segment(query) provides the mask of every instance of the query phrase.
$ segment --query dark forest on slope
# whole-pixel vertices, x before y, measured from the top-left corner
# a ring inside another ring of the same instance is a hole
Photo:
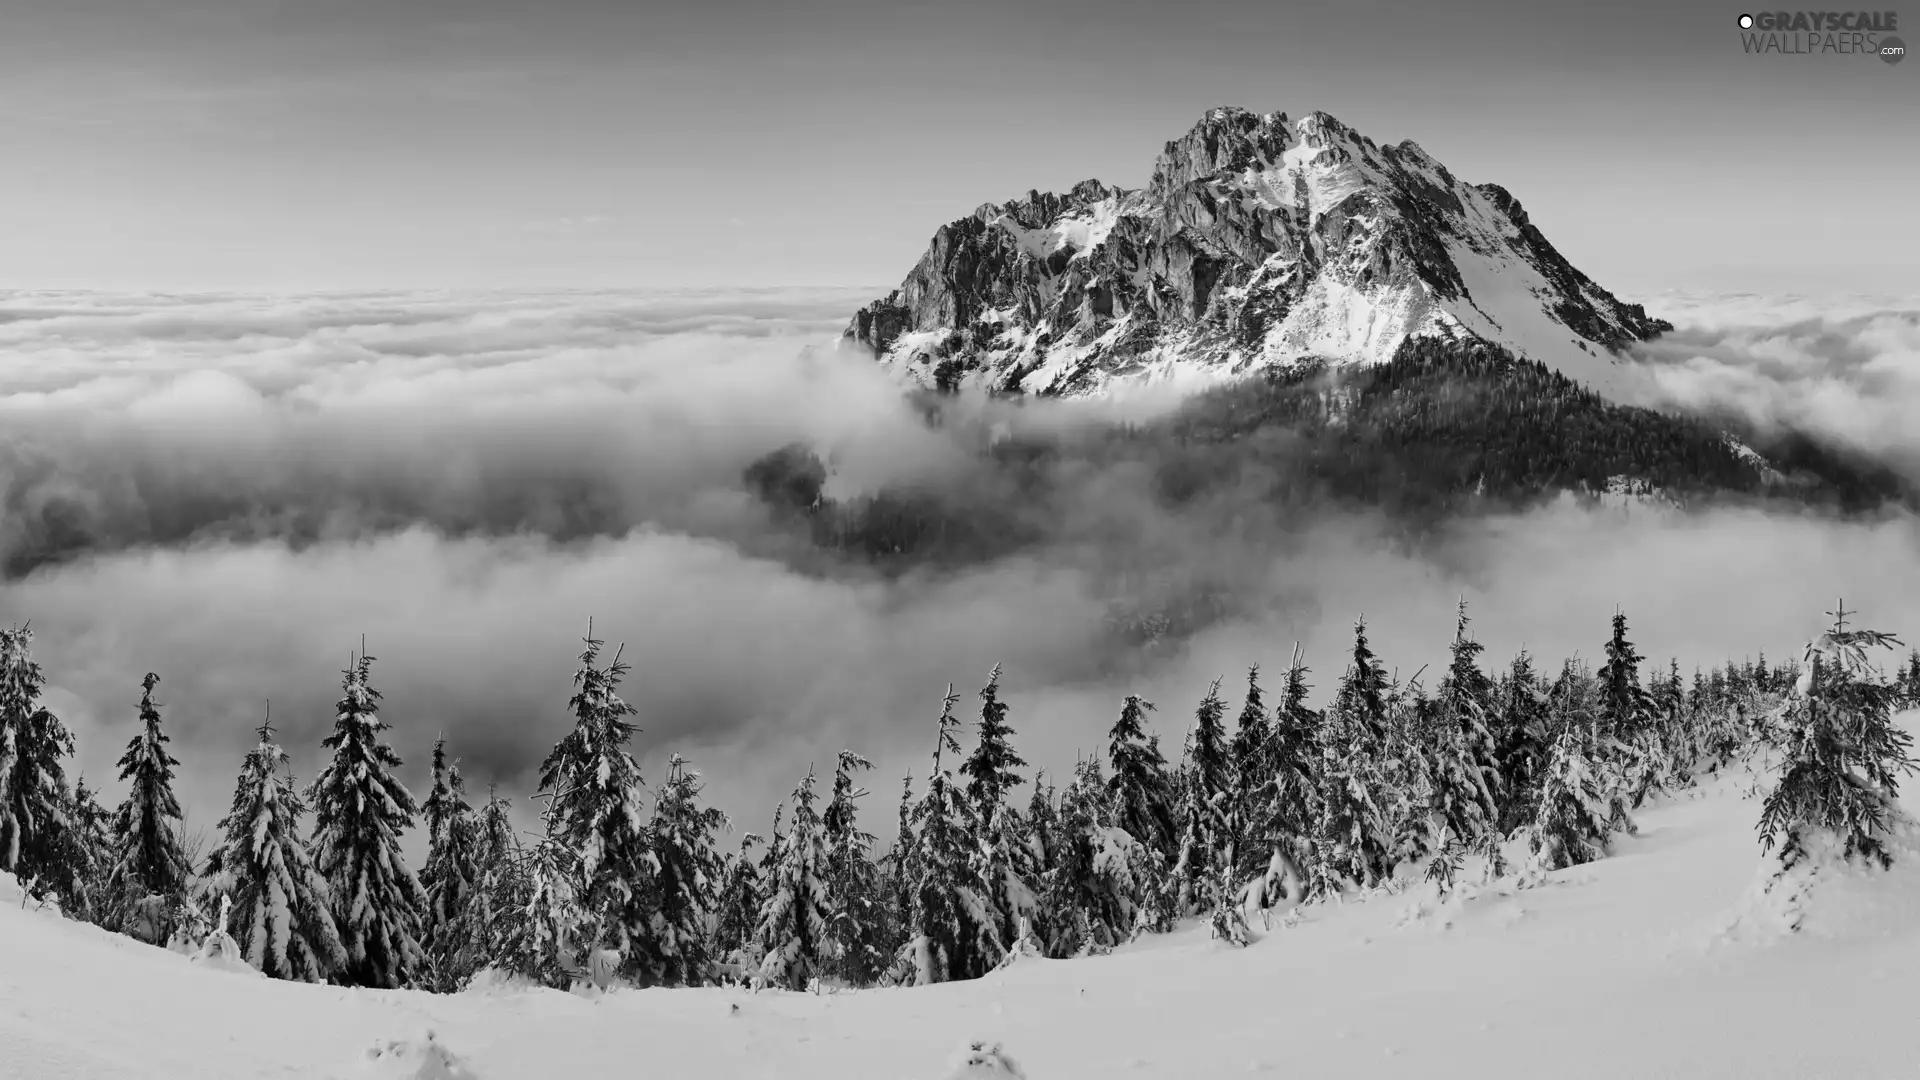
[[[745,470],[746,486],[804,528],[818,547],[895,569],[985,561],[1051,542],[1079,540],[1072,523],[1088,516],[1075,510],[1093,480],[1116,479],[1171,513],[1265,515],[1275,522],[1313,507],[1379,510],[1412,536],[1450,516],[1524,509],[1566,494],[1599,496],[1617,476],[1689,508],[1748,503],[1859,516],[1917,502],[1911,485],[1885,466],[1795,431],[1764,432],[1730,419],[1709,420],[1613,404],[1549,369],[1492,345],[1409,338],[1389,364],[1351,368],[1306,361],[1202,393],[1160,421],[1056,434],[1017,433],[983,450],[983,467],[964,485],[887,490],[838,501],[823,495],[828,469],[807,446],[790,446],[770,453]],[[943,423],[942,395],[929,393],[922,404],[930,423]],[[1765,465],[1738,451],[1729,435],[1759,452]]]

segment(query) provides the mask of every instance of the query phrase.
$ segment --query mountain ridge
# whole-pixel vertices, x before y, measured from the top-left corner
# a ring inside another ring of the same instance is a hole
[[[1488,341],[1545,364],[1609,397],[1622,397],[1621,349],[1673,328],[1606,290],[1559,255],[1507,188],[1463,183],[1415,142],[1379,143],[1318,110],[1299,117],[1219,107],[1162,149],[1146,187],[1130,190],[1087,179],[1063,193],[1031,192],[1003,203],[988,203],[937,230],[926,252],[896,290],[856,312],[843,336],[921,385],[1046,394],[1095,394],[1117,379],[1196,377],[1205,383],[1307,358],[1382,364],[1410,336]]]

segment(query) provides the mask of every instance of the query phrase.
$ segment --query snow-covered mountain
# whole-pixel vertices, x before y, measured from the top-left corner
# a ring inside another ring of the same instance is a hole
[[[1125,190],[1086,180],[1064,195],[1034,193],[1004,204],[988,204],[938,230],[927,252],[896,291],[858,311],[844,335],[921,382],[1053,394],[1093,393],[1114,379],[1186,375],[1209,380],[1307,356],[1383,363],[1408,336],[1478,337],[1505,346],[1612,397],[1622,396],[1621,347],[1673,328],[1614,296],[1568,263],[1530,222],[1519,202],[1499,185],[1464,183],[1412,142],[1380,144],[1319,111],[1299,117],[1226,108],[1210,112],[1182,138],[1167,144],[1145,189]]]

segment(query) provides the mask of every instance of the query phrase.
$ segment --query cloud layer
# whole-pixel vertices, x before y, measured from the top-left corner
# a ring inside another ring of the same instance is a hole
[[[279,298],[0,294],[0,553],[15,572],[0,588],[0,620],[33,620],[56,707],[78,730],[88,777],[102,782],[130,731],[141,674],[156,670],[196,823],[212,825],[266,699],[303,775],[311,775],[347,656],[365,634],[397,743],[417,783],[433,736],[444,731],[478,783],[496,780],[523,805],[538,760],[564,728],[569,675],[588,619],[634,666],[625,694],[641,709],[639,750],[654,775],[668,751],[694,759],[720,803],[757,829],[805,767],[851,745],[879,762],[872,825],[885,824],[902,769],[923,770],[939,696],[950,680],[969,694],[1000,661],[1025,756],[1057,772],[1103,743],[1119,695],[1137,689],[1162,703],[1162,727],[1177,733],[1210,679],[1281,664],[1298,638],[1325,689],[1359,614],[1402,675],[1440,660],[1462,594],[1496,663],[1524,645],[1549,660],[1596,653],[1616,604],[1627,611],[1644,654],[1692,663],[1795,649],[1841,595],[1879,627],[1920,638],[1920,531],[1910,519],[1847,523],[1750,511],[1691,516],[1561,506],[1454,525],[1412,551],[1373,520],[1332,511],[1279,522],[1256,506],[1186,518],[1160,510],[1137,475],[1086,475],[1019,555],[894,576],[804,553],[739,486],[740,468],[767,450],[799,439],[830,453],[846,486],[981,484],[967,429],[927,427],[873,368],[825,348],[858,296],[785,292],[715,294],[374,294]],[[1793,317],[1771,327],[1726,305],[1700,304],[1650,359],[1649,378],[1670,398],[1818,428],[1895,457],[1914,445],[1894,419],[1902,400],[1920,414],[1912,309]],[[1154,659],[1116,655],[1105,629],[1112,567],[1147,562],[1172,578],[1205,578],[1231,593],[1237,617]],[[1087,410],[1022,409],[1018,424],[1086,423]]]

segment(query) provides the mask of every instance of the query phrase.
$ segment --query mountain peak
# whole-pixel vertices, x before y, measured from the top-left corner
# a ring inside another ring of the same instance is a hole
[[[924,382],[1046,393],[1092,393],[1114,379],[1193,373],[1212,379],[1309,356],[1356,362],[1383,362],[1410,335],[1490,340],[1609,394],[1621,384],[1613,353],[1671,327],[1617,299],[1562,259],[1504,187],[1463,183],[1416,143],[1378,144],[1322,110],[1299,115],[1225,107],[1209,110],[1184,135],[1164,145],[1146,188],[1130,191],[1088,179],[1064,194],[1034,192],[941,227],[920,263],[894,293],[857,313],[846,335]]]

